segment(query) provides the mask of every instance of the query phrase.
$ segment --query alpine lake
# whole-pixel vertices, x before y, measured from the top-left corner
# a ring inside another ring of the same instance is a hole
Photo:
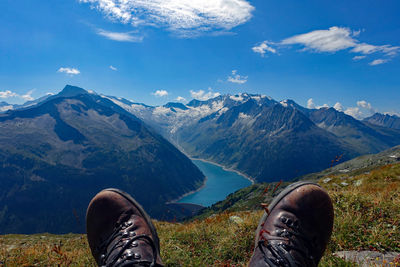
[[[240,189],[248,186],[252,184],[250,180],[245,177],[234,171],[227,170],[220,166],[212,163],[196,159],[192,159],[193,163],[203,172],[207,179],[205,185],[199,190],[195,192],[185,196],[176,202],[179,203],[188,203],[200,205],[206,207],[210,206],[215,203],[224,199],[230,194]]]

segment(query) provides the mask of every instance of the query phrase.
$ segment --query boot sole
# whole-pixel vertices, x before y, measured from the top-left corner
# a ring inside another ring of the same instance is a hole
[[[294,183],[289,185],[281,192],[275,197],[268,207],[269,212],[271,212],[274,207],[285,197],[290,193],[300,187],[306,185],[315,185],[321,188],[321,186],[315,183],[311,182],[296,182]],[[266,220],[269,215],[265,212],[261,218],[258,225],[256,232],[255,245],[255,247],[257,247],[259,239],[259,235],[258,233],[260,232],[262,223],[266,221]]]
[[[159,238],[155,227],[151,220],[150,216],[146,213],[143,207],[129,194],[121,190],[113,188],[108,188],[101,191],[110,191],[118,194],[126,199],[130,202],[138,209],[142,216],[150,227],[150,230],[154,239],[155,244],[159,254],[160,252]]]

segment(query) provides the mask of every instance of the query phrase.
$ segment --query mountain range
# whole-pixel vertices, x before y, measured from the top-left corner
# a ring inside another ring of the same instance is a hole
[[[197,167],[182,153],[160,135],[147,127],[141,120],[104,97],[86,91],[78,87],[66,86],[62,92],[57,95],[50,96],[38,104],[6,112],[0,115],[0,197],[0,233],[22,233],[45,232],[59,233],[72,232],[84,232],[85,210],[90,200],[99,190],[110,187],[120,188],[130,193],[156,218],[162,218],[165,212],[165,203],[201,186],[205,177]]]
[[[390,128],[395,129],[400,129],[400,117],[393,115],[376,113],[370,117],[364,119],[363,121],[374,125]]]
[[[162,106],[151,106],[117,97],[101,95],[73,86],[66,86],[59,94],[46,96],[13,108],[0,114],[0,217],[0,233],[29,233],[46,231],[56,233],[83,232],[85,208],[95,193],[106,187],[118,187],[132,194],[156,219],[170,219],[190,215],[200,208],[194,205],[164,204],[202,186],[204,176],[188,157],[205,159],[237,170],[260,182],[288,180],[331,167],[360,155],[378,152],[400,144],[400,131],[398,127],[398,117],[378,114],[361,121],[332,108],[307,109],[290,100],[277,101],[267,96],[243,93],[238,95],[223,95],[203,101],[195,99],[186,104],[170,102]],[[8,103],[2,102],[0,106],[6,107]]]
[[[368,153],[376,153],[394,146],[400,144],[400,130],[395,127],[395,122],[388,125],[383,125],[371,120],[361,121],[333,108],[307,109],[290,100],[276,101],[266,96],[243,93],[238,95],[224,95],[204,101],[194,100],[185,105],[181,103],[168,103],[163,106],[153,107],[113,97],[107,97],[112,101],[138,117],[142,119],[187,154],[191,156],[212,161],[237,170],[253,178],[258,182],[267,182],[279,180],[289,180],[308,173],[322,170],[340,162]]]

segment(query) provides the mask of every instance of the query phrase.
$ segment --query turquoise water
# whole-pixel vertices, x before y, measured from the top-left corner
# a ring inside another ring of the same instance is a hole
[[[177,203],[191,203],[200,205],[205,206],[210,206],[213,204],[226,198],[227,195],[247,186],[251,185],[251,182],[243,176],[231,171],[226,171],[221,167],[217,165],[199,160],[192,160],[195,165],[200,169],[207,178],[206,185],[199,191],[184,197]]]

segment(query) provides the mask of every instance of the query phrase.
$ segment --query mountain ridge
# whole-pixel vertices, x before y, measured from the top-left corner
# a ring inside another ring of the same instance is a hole
[[[288,179],[296,177],[299,173],[293,172],[289,173],[282,162],[289,166],[316,155],[329,155],[323,159],[324,164],[315,156],[312,164],[310,160],[309,166],[317,166],[313,169],[298,165],[304,172],[311,171],[328,167],[331,161],[340,156],[342,160],[368,153],[375,153],[396,145],[400,144],[400,130],[381,127],[357,120],[346,114],[332,108],[310,109],[302,107],[292,100],[284,100],[279,102],[262,95],[244,93],[236,95],[221,95],[204,101],[194,99],[187,104],[178,105],[185,108],[175,108],[170,104],[150,108],[135,104],[129,105],[121,104],[117,99],[113,98],[114,102],[142,119],[190,156],[201,158],[215,162],[237,170],[257,179],[266,181],[272,179]],[[241,153],[246,150],[244,143],[251,138],[254,144],[249,151],[264,151],[256,157],[255,162],[259,161],[259,166],[245,166],[245,160],[234,154]],[[280,172],[265,174],[253,172],[271,160],[276,162],[265,168],[280,168]],[[297,157],[280,157],[278,146],[288,147],[284,153],[291,154],[290,150],[297,151]],[[286,136],[287,143],[281,140],[275,148],[269,146],[275,143],[272,137],[280,134],[290,134]],[[265,133],[272,139],[263,144],[253,141],[265,139]],[[298,140],[300,136],[309,138],[306,145]],[[314,125],[313,130],[307,134],[310,128],[305,125]],[[287,115],[284,121],[279,117]],[[299,143],[304,149],[297,149]],[[275,114],[266,112],[267,108]],[[274,128],[279,122],[281,127]],[[275,150],[274,154],[270,154],[270,150]],[[331,149],[326,150],[323,144]],[[291,111],[298,109],[299,113]],[[291,120],[291,115],[297,118]],[[302,130],[299,124],[303,124]]]
[[[169,209],[164,203],[199,187],[204,179],[203,174],[188,158],[160,135],[147,127],[140,119],[103,97],[72,88],[31,107],[13,111],[0,115],[0,163],[3,167],[0,172],[0,233],[11,232],[28,233],[45,231],[54,233],[71,232],[84,232],[82,222],[88,202],[99,190],[109,187],[117,187],[130,193],[141,202],[152,215],[159,218],[168,216]],[[31,205],[36,207],[32,210],[27,210]],[[151,191],[154,195],[145,193]]]

